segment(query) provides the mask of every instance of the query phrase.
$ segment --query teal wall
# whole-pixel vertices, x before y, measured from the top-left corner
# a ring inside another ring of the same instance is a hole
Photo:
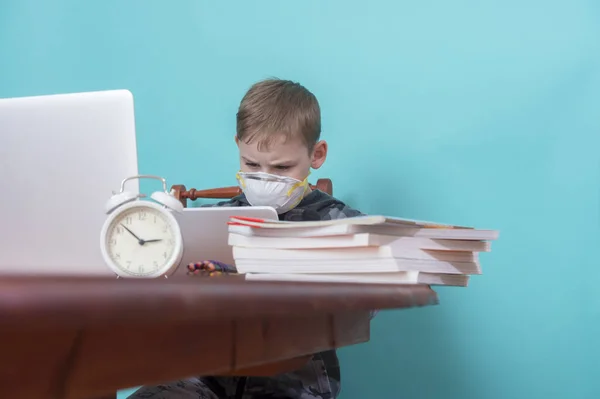
[[[332,177],[336,195],[366,212],[459,223],[499,229],[502,237],[483,259],[484,275],[474,278],[468,289],[439,289],[441,306],[415,310],[384,312],[374,322],[371,343],[341,350],[344,380],[343,399],[381,398],[442,399],[596,398],[600,389],[600,295],[596,294],[600,265],[594,253],[600,242],[600,5],[598,1],[466,0],[376,1],[270,1],[0,0],[0,97],[120,88],[129,88],[135,95],[141,171],[163,174],[169,182],[204,188],[235,183],[236,151],[233,141],[236,105],[252,82],[272,75],[301,81],[318,95],[323,108],[324,134],[332,149],[325,167],[313,175]]]

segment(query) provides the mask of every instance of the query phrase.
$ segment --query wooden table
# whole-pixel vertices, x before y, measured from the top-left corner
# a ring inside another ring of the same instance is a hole
[[[116,390],[146,384],[154,384],[193,375],[270,375],[298,368],[315,352],[365,342],[369,339],[369,309],[393,309],[437,304],[437,295],[428,286],[362,286],[354,284],[247,282],[240,276],[220,276],[211,278],[180,278],[147,280],[88,278],[33,278],[3,277],[0,282],[0,380],[3,397],[14,399],[95,398],[115,396]]]

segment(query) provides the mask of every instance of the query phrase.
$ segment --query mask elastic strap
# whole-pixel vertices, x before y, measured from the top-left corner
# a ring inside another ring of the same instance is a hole
[[[305,185],[305,187],[304,191],[305,193],[308,187],[308,175],[304,180],[294,184],[287,192],[287,196],[289,197],[295,189],[303,185]],[[309,174],[310,176],[310,171]]]
[[[242,190],[246,188],[245,180],[241,178],[241,175],[240,177],[239,172],[236,172],[236,179],[240,182]]]

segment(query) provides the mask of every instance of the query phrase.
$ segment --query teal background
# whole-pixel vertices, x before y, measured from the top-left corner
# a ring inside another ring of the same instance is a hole
[[[236,150],[233,140],[236,108],[245,90],[256,80],[274,76],[301,81],[319,97],[323,111],[323,136],[330,144],[329,160],[312,178],[331,177],[336,196],[365,212],[474,225],[501,230],[501,238],[483,258],[484,275],[473,278],[468,288],[439,289],[441,304],[436,307],[382,313],[374,320],[371,343],[340,350],[344,379],[342,398],[489,399],[596,398],[599,390],[600,321],[599,266],[595,253],[600,239],[600,5],[598,1],[467,0],[375,1],[158,1],[142,0],[65,1],[0,0],[0,97],[125,88],[135,95],[141,172],[165,175],[170,184],[181,183],[198,188],[235,184]]]

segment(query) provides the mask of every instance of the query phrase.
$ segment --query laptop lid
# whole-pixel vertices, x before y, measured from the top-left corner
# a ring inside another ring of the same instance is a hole
[[[99,244],[100,229],[106,217],[104,210],[105,203],[114,190],[118,190],[123,178],[138,174],[133,96],[128,90],[111,90],[107,91],[0,99],[0,173],[4,179],[0,205],[0,274],[9,273],[51,275],[67,274],[84,275],[105,275],[110,273],[102,260]],[[127,184],[127,190],[139,192],[139,184],[135,180]]]
[[[185,208],[182,213],[175,213],[174,215],[179,224],[183,238],[184,250],[183,256],[179,266],[173,275],[186,275],[188,264],[208,260],[213,260],[223,262],[227,264],[235,265],[232,248],[228,243],[228,223],[230,216],[239,216],[263,219],[278,219],[278,214],[273,207],[254,206],[250,207],[215,207]]]

